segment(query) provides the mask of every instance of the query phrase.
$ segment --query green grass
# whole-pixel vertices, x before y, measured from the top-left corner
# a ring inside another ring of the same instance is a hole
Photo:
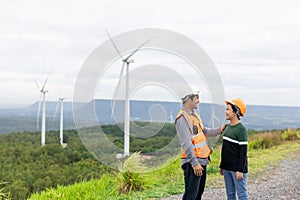
[[[40,194],[35,194],[31,196],[31,200],[61,199],[59,200],[67,199],[75,200],[84,199],[126,199],[130,200],[137,199],[153,199],[170,195],[175,194],[183,193],[184,188],[183,175],[180,165],[180,157],[174,162],[164,168],[152,172],[141,174],[137,174],[132,177],[132,174],[124,174],[125,171],[109,175],[110,174],[104,175],[98,180],[92,180],[88,182],[83,182],[68,186],[59,186],[55,188],[48,189]],[[291,141],[283,140],[267,148],[261,148],[257,149],[249,148],[248,154],[249,170],[249,176],[254,178],[266,169],[268,166],[276,164],[282,160],[286,159],[289,155],[293,155],[293,152],[300,151],[300,140],[296,138],[295,140]],[[208,174],[207,181],[207,187],[212,187],[216,181],[223,178],[219,175],[220,152],[220,148],[216,148],[211,157],[212,162],[208,166],[207,170]],[[120,188],[125,183],[135,184],[135,181],[140,184],[137,190],[128,190],[124,193],[120,193]],[[280,133],[275,131],[273,135],[279,140],[277,135]],[[269,132],[264,135],[273,136]],[[254,136],[251,140],[254,140],[258,137]],[[280,132],[281,134],[285,134],[285,132]]]
[[[36,194],[32,195],[30,199],[34,200],[49,199],[66,199],[70,200],[93,199],[97,199],[101,200],[112,199],[116,199],[113,197],[116,197],[118,193],[116,188],[114,186],[113,188],[114,181],[114,177],[110,175],[104,175],[98,180],[93,180],[86,182],[77,183],[69,186],[63,187],[65,186],[58,186],[58,187],[54,189],[52,188],[42,192],[40,194]]]
[[[88,182],[84,182],[78,183],[68,186],[59,186],[56,188],[47,189],[47,190],[39,194],[35,194],[30,197],[31,200],[53,199],[69,199],[73,200],[86,199],[143,199],[156,198],[164,196],[171,194],[181,193],[183,190],[183,185],[182,172],[180,168],[180,159],[177,159],[174,163],[164,168],[151,173],[139,174],[134,175],[140,177],[134,177],[137,181],[146,180],[147,186],[139,191],[127,191],[127,193],[119,193],[120,186],[125,182],[119,179],[124,176],[124,172],[120,172],[117,174],[110,175],[106,175],[102,176],[100,180],[93,180]]]

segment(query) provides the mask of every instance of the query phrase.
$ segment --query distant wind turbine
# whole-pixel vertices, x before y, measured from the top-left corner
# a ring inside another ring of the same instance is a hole
[[[142,44],[128,56],[124,58],[114,42],[111,36],[107,30],[106,31],[106,32],[112,44],[117,52],[121,58],[123,62],[120,75],[115,94],[117,94],[121,81],[121,80],[125,66],[126,64],[126,70],[125,89],[125,94],[124,123],[124,155],[122,156],[129,156],[129,147],[130,129],[130,111],[129,92],[129,65],[130,63],[134,63],[134,60],[130,59],[129,58],[133,56],[136,53],[145,45],[153,39],[154,37],[151,38],[146,41]],[[113,103],[112,108],[112,113],[114,112],[114,108],[115,106]]]
[[[220,121],[216,116],[214,110],[214,108],[212,108],[212,113],[211,120],[212,124],[211,122],[212,126],[212,128],[215,128],[214,121],[215,120]]]
[[[171,113],[169,117],[167,118],[170,119],[170,123],[174,123],[173,119],[172,110]]]
[[[55,118],[58,108],[59,104],[60,106],[60,143],[63,148],[64,148],[68,145],[65,143],[63,143],[63,102],[65,98],[59,98],[59,100],[56,107],[55,112],[53,117]]]
[[[44,82],[43,86],[40,88],[39,84],[35,81],[36,84],[40,92],[40,98],[38,107],[37,118],[37,130],[38,128],[39,122],[39,118],[41,103],[41,97],[43,102],[42,113],[42,118],[41,135],[41,146],[44,146],[45,144],[46,125],[46,93],[49,91],[44,89],[51,73],[49,73],[45,81]]]

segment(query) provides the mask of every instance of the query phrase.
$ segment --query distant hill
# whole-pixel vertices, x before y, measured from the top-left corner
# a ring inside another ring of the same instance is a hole
[[[247,109],[246,117],[242,120],[249,129],[262,130],[267,130],[291,128],[300,128],[300,107],[268,106],[263,106],[249,105]],[[123,112],[124,102],[118,100],[115,106],[115,118],[112,117],[112,104],[111,100],[98,99],[86,104],[74,107],[79,107],[77,110],[73,111],[72,107],[72,102],[64,102],[64,129],[74,129],[75,127],[73,116],[73,112],[82,114],[82,119],[88,111],[96,111],[97,120],[99,124],[112,124],[120,122],[123,123]],[[180,108],[180,103],[176,102],[142,101],[138,100],[131,100],[131,121],[151,121],[150,114],[157,120],[153,121],[164,121],[173,123],[177,113]],[[4,133],[30,131],[36,131],[37,127],[36,120],[37,118],[38,102],[24,108],[18,109],[0,109],[0,133]],[[59,109],[55,118],[54,118],[57,102],[46,102],[47,130],[59,130]],[[208,127],[212,127],[212,104],[201,103],[198,109],[203,121],[204,125]],[[215,118],[214,125],[217,126],[224,123],[225,111],[225,106],[213,105],[215,109],[215,115],[218,119]],[[86,118],[87,121],[91,119]]]

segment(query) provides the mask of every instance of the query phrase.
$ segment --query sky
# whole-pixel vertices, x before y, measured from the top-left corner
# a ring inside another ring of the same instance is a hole
[[[133,0],[119,1],[113,0],[105,1],[89,0],[85,1],[71,0],[60,1],[56,0],[1,0],[0,5],[0,108],[7,108],[27,106],[39,100],[40,94],[35,81],[41,86],[48,75],[52,71],[46,86],[48,91],[47,101],[55,101],[60,97],[66,97],[66,101],[72,101],[75,82],[81,67],[91,52],[108,39],[105,29],[113,36],[129,31],[142,28],[158,28],[172,30],[188,37],[200,45],[212,60],[220,75],[224,89],[226,99],[241,97],[248,104],[257,105],[300,106],[300,15],[299,11],[300,5],[299,0],[266,0],[240,1],[236,0],[218,1],[197,1],[157,0],[147,1]],[[116,67],[110,70],[111,74],[106,76],[106,84],[117,85],[120,68]],[[95,91],[95,98],[109,98],[111,94],[111,88],[100,94]],[[147,92],[152,98],[157,90],[148,88]],[[170,63],[176,62],[176,58],[168,57]],[[143,91],[139,97],[143,98]],[[210,99],[203,97],[204,101]]]

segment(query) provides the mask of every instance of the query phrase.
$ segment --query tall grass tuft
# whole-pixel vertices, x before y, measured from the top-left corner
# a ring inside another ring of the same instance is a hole
[[[125,193],[129,193],[133,191],[140,191],[146,188],[148,188],[153,184],[154,180],[148,175],[143,173],[146,169],[146,168],[142,162],[142,159],[139,153],[133,153],[124,163],[120,165],[119,170],[116,175],[116,180],[118,187],[119,194]]]
[[[4,188],[0,188],[0,199],[3,200],[11,200],[11,198],[10,193],[6,193],[4,192]],[[7,183],[5,182],[1,183],[0,182],[0,186],[3,185],[4,185]]]

